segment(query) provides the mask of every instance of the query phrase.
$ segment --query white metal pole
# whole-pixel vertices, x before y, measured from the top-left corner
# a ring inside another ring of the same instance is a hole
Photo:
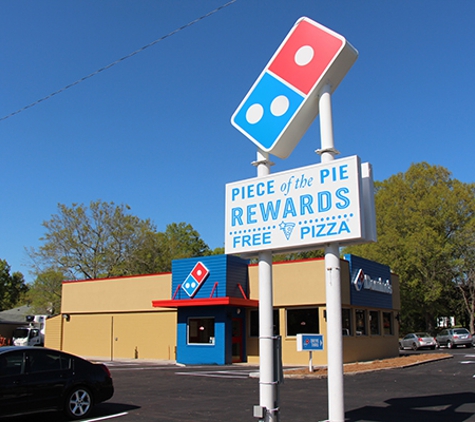
[[[260,384],[260,406],[265,409],[265,416],[263,421],[268,422],[277,422],[279,418],[278,407],[278,402],[277,386],[274,374],[274,368],[275,364],[274,360],[273,305],[272,264],[272,251],[261,251],[258,257],[259,289],[259,324]],[[257,169],[257,176],[260,177],[270,174],[270,167],[272,164],[269,160],[269,154],[258,150],[256,163]]]
[[[327,323],[327,335],[328,389],[328,414],[330,422],[344,422],[344,396],[343,363],[342,328],[341,305],[341,284],[340,269],[339,246],[337,242],[325,246],[326,315]],[[319,101],[321,141],[322,150],[318,151],[321,155],[321,162],[331,162],[338,152],[334,147],[331,101],[331,87],[327,84],[322,90]]]

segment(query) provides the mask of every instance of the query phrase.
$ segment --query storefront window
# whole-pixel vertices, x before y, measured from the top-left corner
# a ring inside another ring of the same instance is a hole
[[[303,309],[287,309],[287,336],[295,336],[300,333],[319,334],[319,327],[318,308],[305,308]]]
[[[356,331],[356,335],[365,335],[367,334],[366,325],[366,310],[356,309],[355,312]]]
[[[188,322],[188,344],[214,344],[215,340],[215,322],[214,318],[210,317],[208,318],[190,318]]]
[[[344,336],[348,336],[352,335],[351,318],[351,309],[342,308],[342,335]]]
[[[250,337],[259,337],[259,314],[258,310],[250,310]],[[278,309],[273,309],[273,335],[279,335],[280,331],[279,313]]]
[[[369,312],[370,322],[370,329],[371,335],[380,335],[379,313],[379,311],[371,311]]]
[[[393,335],[393,326],[392,313],[390,312],[383,312],[383,323],[384,335]]]

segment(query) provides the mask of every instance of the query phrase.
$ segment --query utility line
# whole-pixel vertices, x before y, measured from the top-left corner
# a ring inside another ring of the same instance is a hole
[[[159,38],[123,57],[103,67],[88,75],[83,77],[68,85],[24,107],[1,118],[0,121],[5,120],[30,108],[37,105],[42,102],[47,100],[58,94],[59,94],[76,85],[106,70],[107,70],[121,62],[132,57],[150,47],[162,41],[204,19],[214,14],[237,1],[238,0],[231,0],[208,13],[182,26]]]

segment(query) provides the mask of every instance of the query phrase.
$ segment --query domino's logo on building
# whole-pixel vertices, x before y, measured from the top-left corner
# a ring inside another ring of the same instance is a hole
[[[198,262],[194,267],[183,283],[181,287],[187,294],[189,297],[193,297],[198,291],[201,286],[208,276],[209,275],[209,271],[206,267],[202,262]]]
[[[340,35],[305,17],[298,20],[231,118],[231,123],[262,150],[273,154],[281,158],[287,158],[318,114],[318,97],[323,86],[329,82],[333,91],[357,58],[357,51]]]

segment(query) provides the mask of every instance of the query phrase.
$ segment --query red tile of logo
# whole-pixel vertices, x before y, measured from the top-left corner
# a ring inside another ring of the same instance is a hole
[[[198,262],[195,266],[191,272],[191,274],[196,281],[197,281],[200,285],[208,275],[209,274],[209,270],[200,262]]]
[[[269,66],[269,70],[305,94],[308,94],[337,54],[343,45],[343,41],[335,36],[312,24],[304,20],[298,24],[272,62]]]

